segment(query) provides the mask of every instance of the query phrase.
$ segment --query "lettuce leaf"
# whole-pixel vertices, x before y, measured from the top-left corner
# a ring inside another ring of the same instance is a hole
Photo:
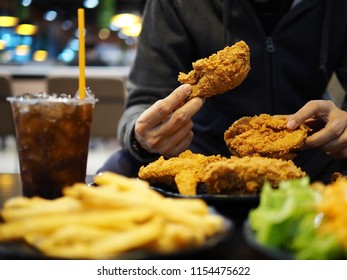
[[[337,237],[334,233],[324,234],[319,232],[319,226],[323,223],[325,218],[323,213],[317,213],[317,206],[322,199],[322,193],[310,187],[310,181],[308,177],[280,182],[278,189],[273,189],[269,183],[264,184],[260,197],[260,203],[258,207],[250,211],[248,218],[252,229],[255,233],[258,242],[263,245],[293,252],[295,259],[336,259],[346,257],[347,253],[341,246]]]
[[[343,251],[335,234],[319,234],[317,230],[321,222],[324,218],[323,213],[311,213],[306,215],[299,221],[297,235],[293,239],[291,243],[290,249],[294,251],[296,259],[314,259],[318,260],[325,259],[338,259],[343,255]]]
[[[260,203],[258,207],[250,211],[249,216],[251,227],[256,233],[257,239],[259,243],[272,247],[283,248],[290,248],[292,239],[298,234],[298,229],[299,221],[303,215],[314,212],[316,203],[320,198],[320,194],[310,187],[310,181],[308,177],[280,182],[278,189],[273,189],[269,183],[264,184],[260,197]]]

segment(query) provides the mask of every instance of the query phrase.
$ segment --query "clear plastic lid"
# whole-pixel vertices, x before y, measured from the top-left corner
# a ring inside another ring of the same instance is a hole
[[[89,88],[87,88],[86,91],[86,96],[84,99],[80,99],[78,91],[73,97],[70,95],[63,93],[59,94],[55,93],[50,94],[43,92],[42,92],[35,94],[30,93],[26,93],[22,95],[7,97],[7,101],[11,102],[20,102],[29,104],[33,104],[41,102],[54,102],[73,103],[82,104],[86,103],[90,103],[95,104],[98,100]]]

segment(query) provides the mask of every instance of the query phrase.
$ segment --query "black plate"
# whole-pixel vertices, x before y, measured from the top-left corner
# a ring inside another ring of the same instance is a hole
[[[235,222],[242,221],[247,218],[248,214],[251,209],[256,208],[259,204],[259,195],[230,195],[218,194],[214,195],[210,194],[198,194],[194,196],[190,196],[182,195],[168,187],[162,185],[158,186],[152,186],[152,188],[167,197],[184,198],[198,198],[203,200],[209,205],[215,208],[221,214],[234,220]]]
[[[108,259],[128,260],[161,259],[179,259],[190,258],[212,250],[218,245],[228,239],[232,233],[234,228],[233,221],[222,216],[224,222],[224,226],[223,231],[208,239],[202,247],[190,247],[186,249],[171,253],[157,253],[144,250],[137,250],[121,254],[114,257],[111,257]],[[42,253],[29,245],[23,241],[12,241],[10,242],[4,242],[0,243],[0,259],[43,259],[56,259]],[[215,210],[211,207],[210,211],[217,214]]]
[[[258,251],[259,251],[264,254],[273,259],[284,260],[290,260],[294,259],[293,253],[283,250],[269,247],[261,244],[257,241],[255,233],[251,228],[250,224],[248,220],[247,219],[244,223],[243,228],[243,232],[246,242],[253,248]]]

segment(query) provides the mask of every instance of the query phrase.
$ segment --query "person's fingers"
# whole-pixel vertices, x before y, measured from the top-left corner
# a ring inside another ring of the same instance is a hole
[[[172,150],[168,154],[169,158],[170,157],[178,156],[181,153],[187,149],[192,141],[194,135],[192,131],[190,131],[188,135],[183,140],[176,144]]]
[[[347,113],[341,110],[335,106],[335,107],[332,106],[329,112],[324,117],[325,126],[321,128],[321,129],[314,133],[306,140],[305,145],[306,147],[313,148],[320,147],[326,151],[335,147],[344,148],[347,146],[347,131],[346,133],[347,127]]]
[[[145,123],[149,127],[154,127],[160,124],[164,121],[178,108],[182,106],[187,98],[191,92],[191,86],[188,84],[184,84],[175,89],[169,96],[156,102],[149,108],[138,118],[137,122],[141,123]]]
[[[174,140],[176,139],[171,139],[169,138],[171,146],[170,150],[169,148],[168,150],[167,148],[162,151],[162,154],[169,158],[170,157],[178,156],[179,154],[188,148],[192,140],[194,135],[192,131],[190,129],[187,134],[182,138],[177,141]]]
[[[176,131],[172,131],[164,136],[163,138],[163,134],[157,131],[153,132],[147,141],[147,145],[153,150],[154,150],[158,153],[165,155],[169,155],[176,154],[176,151],[181,149],[180,146],[187,146],[187,145],[181,143],[188,143],[189,146],[191,140],[193,139],[189,137],[193,134],[192,133],[193,122],[191,120],[185,124]]]
[[[336,119],[329,120],[329,121],[325,126],[325,127],[308,137],[305,142],[305,147],[308,148],[314,148],[319,147],[340,138],[342,134],[345,130],[346,128],[346,124],[342,121],[340,119],[334,118]],[[334,144],[329,144],[332,145]]]
[[[312,118],[318,115],[318,116],[322,116],[326,114],[331,110],[332,106],[335,106],[332,101],[324,100],[313,100],[315,101],[310,101],[308,102],[300,109],[294,114],[288,117],[287,127],[290,129],[295,129],[302,124],[307,120]]]
[[[193,135],[192,131],[193,123],[191,119],[193,115],[197,113],[202,106],[204,101],[198,97],[190,100],[183,106],[177,110],[163,123],[154,129],[148,144],[153,148],[151,149],[156,149],[159,153],[164,154],[168,156],[172,156],[176,155],[181,152],[188,147],[192,140]],[[169,144],[166,142],[169,138]]]
[[[292,116],[290,115],[273,115],[273,117],[281,119],[287,119]]]
[[[347,148],[343,148],[345,149],[340,149],[337,151],[332,151],[326,152],[327,155],[333,158],[338,159],[346,159],[347,157]]]
[[[151,146],[155,146],[155,144],[152,144],[158,142],[167,135],[163,134],[161,123],[162,125],[173,113],[176,109],[182,106],[189,95],[191,91],[191,86],[188,84],[182,85],[174,90],[169,96],[164,99],[158,101],[140,115],[136,122],[135,127],[135,138],[143,148],[150,152],[158,152]]]
[[[200,110],[203,104],[203,99],[197,97],[190,100],[180,108],[175,111],[159,129],[160,133],[165,134],[165,135],[169,133],[175,132],[181,129],[181,127],[186,125],[186,123],[191,121],[192,117]]]
[[[334,153],[339,152],[342,148],[341,144],[341,140],[340,139],[336,139],[332,141],[331,141],[326,144],[320,147],[326,153]]]

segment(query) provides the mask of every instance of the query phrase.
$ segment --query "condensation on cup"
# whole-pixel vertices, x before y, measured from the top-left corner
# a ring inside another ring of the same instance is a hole
[[[63,187],[79,182],[85,182],[90,132],[94,107],[97,100],[89,90],[85,99],[78,99],[78,93],[75,97],[71,97],[65,94],[55,94],[49,95],[45,93],[33,94],[25,94],[21,96],[10,97],[6,99],[11,103],[12,111],[16,132],[16,138],[18,153],[23,195],[28,197],[39,196],[44,198],[53,199],[61,196]]]

